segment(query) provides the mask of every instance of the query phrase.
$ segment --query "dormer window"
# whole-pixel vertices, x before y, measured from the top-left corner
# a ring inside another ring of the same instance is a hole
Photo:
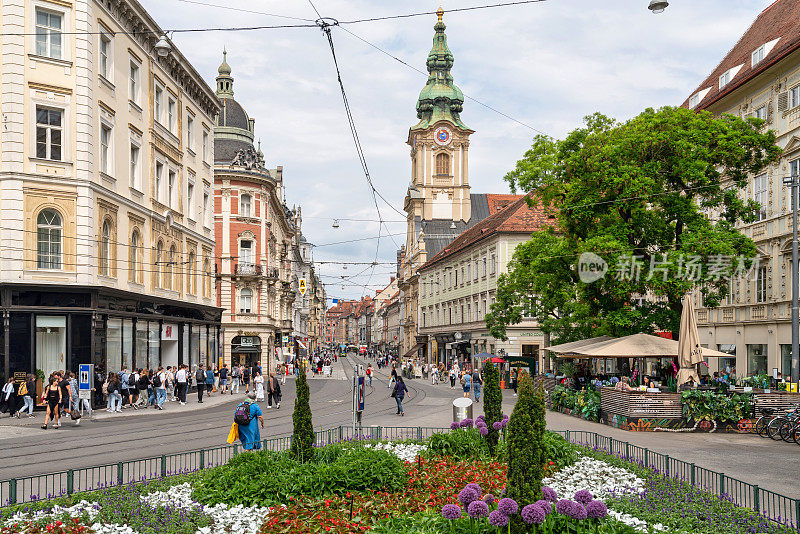
[[[766,46],[762,45],[752,52],[751,57],[751,66],[754,66],[763,60],[765,56],[765,47]]]
[[[696,93],[690,97],[688,102],[688,106],[691,110],[692,109],[696,108],[700,102],[699,93]]]
[[[719,77],[719,88],[721,89],[725,87],[730,81],[731,77],[731,75],[730,71],[726,71],[724,74]]]

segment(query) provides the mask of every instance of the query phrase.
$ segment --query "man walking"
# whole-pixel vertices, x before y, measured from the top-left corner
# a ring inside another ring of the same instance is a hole
[[[186,405],[186,393],[188,385],[188,372],[185,365],[181,365],[175,376],[178,399],[181,405]]]
[[[177,385],[176,385],[174,372],[177,372],[177,367],[168,366],[165,373],[167,385],[167,391],[169,395],[168,401],[176,401],[176,395]]]
[[[231,371],[231,383],[230,394],[233,395],[235,390],[238,395],[239,392],[240,381],[241,375],[241,369],[239,365],[233,365]]]
[[[480,402],[481,389],[483,382],[479,372],[476,367],[473,373],[472,378],[472,385],[475,396],[475,401]]]
[[[273,399],[276,404],[276,409],[280,408],[281,393],[281,389],[280,382],[276,378],[274,372],[271,372],[269,378],[267,387],[268,395],[268,408],[272,407]]]
[[[195,374],[195,378],[197,382],[197,389],[198,403],[203,403],[203,394],[205,382],[205,373],[203,364],[200,364],[197,369]]]
[[[163,405],[166,400],[167,394],[166,388],[167,384],[167,376],[162,366],[159,366],[156,374],[153,379],[156,396],[156,408],[163,411]]]
[[[249,392],[249,388],[251,376],[251,371],[249,366],[244,366],[242,372],[242,379],[245,386],[245,394],[247,395]]]

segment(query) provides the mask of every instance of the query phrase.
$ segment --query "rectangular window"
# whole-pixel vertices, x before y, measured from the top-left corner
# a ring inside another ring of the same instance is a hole
[[[36,55],[48,57],[55,59],[62,59],[62,15],[57,13],[36,9]]]
[[[112,72],[112,45],[111,36],[105,33],[100,34],[99,52],[100,60],[99,71],[102,76],[108,80],[111,80]]]
[[[689,108],[692,109],[696,108],[700,101],[700,97],[699,93],[696,93],[689,98],[688,105]]]
[[[758,268],[756,282],[756,302],[766,302],[767,298],[767,266],[762,266]]]
[[[207,130],[204,129],[202,139],[202,158],[204,162],[208,162],[208,153],[209,135]]]
[[[175,171],[170,169],[168,173],[168,190],[167,201],[169,207],[173,207],[174,193],[174,189],[175,185],[176,175]]]
[[[111,168],[111,154],[112,128],[104,124],[100,127],[100,171],[105,174],[111,174],[110,170]]]
[[[203,196],[203,221],[206,226],[210,225],[209,224],[208,203],[209,205],[209,192],[207,188],[205,188]]]
[[[176,133],[176,102],[173,98],[169,97],[167,107],[167,127],[172,134]]]
[[[472,308],[470,303],[468,303],[466,312],[467,314],[465,318],[466,321],[468,322],[472,320]]]
[[[747,344],[747,367],[748,375],[765,374],[767,371],[767,344]]]
[[[790,89],[789,91],[790,109],[800,105],[800,85],[796,85],[796,86]]]
[[[251,217],[251,196],[243,193],[240,197],[240,216],[245,217]]]
[[[468,261],[466,265],[466,276],[465,281],[466,279],[468,283],[471,278],[471,261]]]
[[[37,125],[36,134],[36,157],[38,158],[62,161],[62,122],[63,112],[59,110],[50,109],[37,106],[36,111],[36,121]]]
[[[491,256],[490,269],[490,274],[495,276],[496,272],[496,257],[493,253]]]
[[[477,259],[475,259],[474,278],[475,282],[476,281],[478,280],[479,272],[479,260]]]
[[[767,174],[765,173],[759,175],[754,178],[753,193],[753,200],[758,203],[760,207],[757,214],[756,221],[766,220],[767,214],[766,210],[768,197],[768,187]]]
[[[751,57],[751,66],[754,66],[760,62],[764,59],[765,51],[765,46],[763,45],[752,52]]]
[[[130,186],[141,191],[140,154],[140,147],[134,144],[130,144]]]
[[[154,120],[159,123],[163,124],[163,95],[164,91],[160,86],[156,85],[154,93]]]
[[[193,219],[194,215],[194,199],[193,201],[194,193],[194,181],[190,176],[189,180],[187,184],[187,202],[186,213],[188,218]]]
[[[720,90],[724,88],[730,81],[730,71],[728,71],[719,77],[719,88]]]
[[[187,148],[194,151],[194,120],[192,116],[187,113],[187,138],[186,142],[187,144]]]
[[[758,119],[766,120],[767,118],[767,108],[766,104],[765,104],[756,109],[754,113],[754,117]]]
[[[482,259],[482,277],[486,277],[487,273],[487,259],[488,258],[484,257]]]
[[[160,162],[156,162],[155,173],[155,179],[153,195],[156,201],[160,201],[161,197],[161,187],[163,172],[163,164]]]
[[[458,286],[458,269],[456,268],[454,268],[454,276],[455,278],[454,283],[454,287]]]
[[[138,105],[140,101],[140,68],[139,64],[132,60],[130,62],[129,87],[129,99]]]

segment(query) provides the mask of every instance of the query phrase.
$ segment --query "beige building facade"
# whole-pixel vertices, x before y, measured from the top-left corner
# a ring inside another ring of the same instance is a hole
[[[0,137],[0,221],[2,306],[4,315],[3,374],[40,369],[46,373],[91,362],[101,371],[182,363],[209,363],[218,356],[219,310],[214,306],[211,148],[213,119],[219,109],[218,99],[189,62],[173,44],[164,57],[154,47],[162,31],[137,0],[112,2],[39,0],[31,2],[3,0],[0,15],[4,37],[0,46],[0,75],[3,81],[2,113],[4,124]]]
[[[723,371],[739,377],[760,373],[772,374],[774,369],[786,376],[791,372],[791,241],[792,225],[791,196],[782,179],[800,173],[800,47],[797,40],[800,35],[796,25],[786,25],[781,22],[797,18],[797,3],[790,0],[779,0],[763,11],[713,72],[683,104],[689,108],[709,111],[716,115],[728,114],[765,119],[764,128],[773,130],[777,136],[777,143],[784,151],[780,160],[758,175],[750,177],[748,186],[739,193],[744,200],[752,199],[762,206],[755,223],[739,224],[739,229],[757,245],[757,265],[748,276],[732,279],[728,298],[716,309],[705,308],[696,300],[701,343],[730,354],[729,358],[709,360],[709,371]]]

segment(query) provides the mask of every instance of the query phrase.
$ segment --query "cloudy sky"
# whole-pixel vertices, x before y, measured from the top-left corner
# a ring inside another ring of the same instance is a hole
[[[537,130],[559,138],[580,125],[583,117],[597,111],[623,120],[646,108],[680,104],[711,71],[770,0],[671,0],[668,10],[657,16],[647,10],[648,0],[546,0],[538,3],[446,14],[448,44],[455,57],[454,80],[468,98],[461,119],[476,132],[471,138],[470,182],[473,192],[507,193],[509,188],[502,179],[524,153]],[[233,72],[235,97],[256,120],[256,129],[268,166],[283,165],[288,205],[302,205],[304,235],[316,245],[315,260],[372,261],[377,251],[375,238],[332,246],[327,243],[378,236],[377,214],[350,136],[327,40],[317,27],[248,31],[175,34],[174,41],[212,87],[225,46]],[[399,210],[410,178],[408,128],[416,122],[415,103],[426,77],[337,27],[331,31],[343,80],[373,180],[378,190]],[[141,0],[164,29],[292,24],[304,22],[266,14],[313,19],[318,17],[307,0],[197,0],[226,7],[199,5],[181,0]],[[345,25],[350,32],[423,71],[432,40],[435,15]],[[342,21],[436,10],[438,0],[313,0],[321,15]],[[330,297],[356,298],[388,281],[391,265],[381,265],[363,272],[364,266],[323,265],[319,267]],[[393,262],[398,245],[404,243],[405,225],[397,213],[382,202],[380,208],[392,236],[380,239],[378,261]],[[444,0],[444,9],[495,3],[499,0]],[[341,221],[338,230],[331,227],[334,218],[366,221]],[[483,106],[476,100],[514,118],[519,123]],[[343,282],[339,276],[361,274]]]

